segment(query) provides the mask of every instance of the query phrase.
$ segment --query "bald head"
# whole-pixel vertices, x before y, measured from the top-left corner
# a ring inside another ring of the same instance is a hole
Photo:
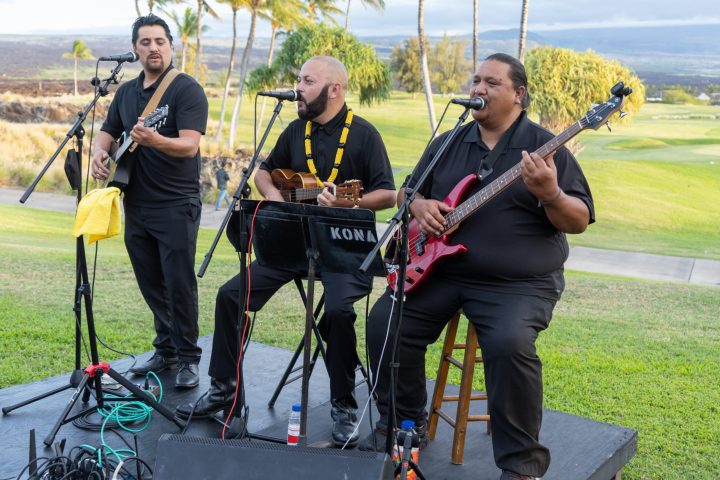
[[[297,104],[298,114],[301,118],[323,124],[333,118],[344,107],[348,83],[348,72],[344,65],[337,59],[329,56],[314,56],[303,64],[299,73],[296,87],[299,97]]]
[[[337,59],[330,56],[319,55],[311,58],[305,63],[304,67],[310,64],[317,69],[318,74],[322,76],[326,83],[339,83],[343,90],[347,90],[348,78],[348,72],[345,66]]]

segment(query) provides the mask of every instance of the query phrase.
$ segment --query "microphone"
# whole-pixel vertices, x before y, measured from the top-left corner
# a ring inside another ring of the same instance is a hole
[[[129,62],[134,62],[139,59],[139,55],[135,52],[126,52],[128,53],[113,55],[99,57],[99,61],[117,61],[118,63]]]
[[[299,100],[299,96],[296,90],[289,90],[285,91],[261,91],[257,94],[261,96],[266,96],[274,98],[281,100],[294,101],[292,102]]]
[[[460,105],[470,109],[479,110],[483,109],[486,105],[485,100],[481,97],[467,98],[469,99],[462,98],[452,99],[451,102],[452,103]]]

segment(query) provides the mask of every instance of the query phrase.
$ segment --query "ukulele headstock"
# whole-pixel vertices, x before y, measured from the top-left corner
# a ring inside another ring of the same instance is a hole
[[[360,180],[355,179],[353,180],[349,180],[343,183],[336,186],[335,190],[335,194],[336,198],[341,199],[346,199],[352,201],[362,198],[363,192],[364,191],[362,183]]]

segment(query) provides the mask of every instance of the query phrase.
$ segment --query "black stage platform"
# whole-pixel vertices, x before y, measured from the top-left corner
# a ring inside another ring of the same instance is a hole
[[[556,411],[545,410],[540,440],[552,451],[552,464],[544,479],[549,480],[610,480],[631,458],[637,449],[637,432],[627,428],[602,423]],[[254,342],[248,350],[245,368],[247,403],[250,408],[249,427],[250,432],[285,438],[288,413],[292,404],[300,399],[300,381],[286,386],[272,410],[266,406],[292,352]],[[0,479],[14,478],[28,461],[28,436],[30,428],[36,429],[39,456],[50,454],[42,442],[70,398],[71,390],[65,391],[16,410],[0,418]],[[500,473],[493,461],[490,435],[485,434],[485,425],[479,422],[469,424],[463,466],[452,465],[450,461],[451,428],[441,420],[436,438],[421,454],[419,463],[428,479],[496,479]],[[309,444],[318,446],[329,445],[331,427],[328,378],[321,362],[310,381],[308,435]],[[178,404],[195,400],[208,388],[207,366],[210,356],[211,338],[207,336],[200,339],[204,354],[200,370],[203,377],[199,388],[189,392],[176,391],[172,388],[174,373],[164,371],[159,377],[167,386],[162,403],[172,409]],[[25,385],[20,385],[0,390],[0,406],[9,406],[65,384],[70,375],[64,375]],[[153,419],[148,429],[138,435],[140,456],[151,464],[155,461],[157,439],[164,433],[179,433],[175,425],[157,413],[153,413]],[[96,445],[100,443],[98,433],[81,430],[67,423],[59,431],[55,441],[66,438],[68,447],[83,444]],[[221,425],[207,420],[194,420],[187,431],[187,435],[219,437]],[[111,363],[114,369],[123,373],[131,364],[130,358]],[[121,442],[115,435],[106,435],[106,441],[113,447],[121,447]],[[484,402],[473,402],[471,413],[484,413]],[[367,397],[367,388],[361,385],[358,389],[358,400],[364,402]],[[362,437],[371,429],[366,417],[361,426]],[[428,387],[431,396],[434,382],[430,381]],[[377,413],[373,411],[373,420],[377,419]],[[140,362],[150,355],[141,356]]]

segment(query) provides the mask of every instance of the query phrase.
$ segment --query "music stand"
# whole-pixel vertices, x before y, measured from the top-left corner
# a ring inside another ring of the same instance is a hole
[[[244,225],[253,225],[253,246],[258,263],[273,268],[307,270],[308,283],[305,316],[303,372],[301,396],[301,414],[299,446],[307,446],[307,410],[309,383],[309,372],[312,328],[314,320],[314,285],[317,269],[334,273],[354,273],[377,241],[375,218],[372,210],[325,207],[297,203],[247,200],[241,200],[241,210],[245,218]],[[370,274],[381,275],[383,270],[379,253],[368,269]]]

